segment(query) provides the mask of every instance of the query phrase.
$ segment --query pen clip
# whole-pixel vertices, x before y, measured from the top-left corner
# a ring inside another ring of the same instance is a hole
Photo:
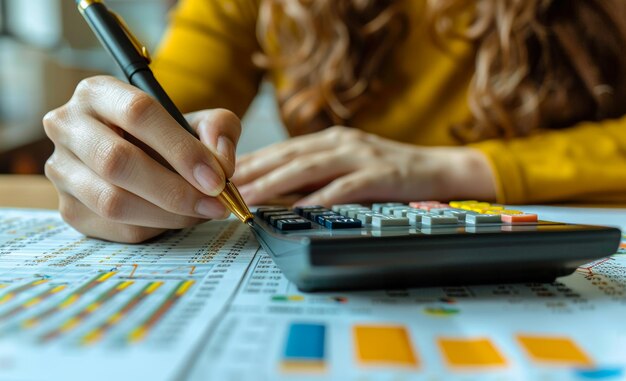
[[[113,16],[124,31],[127,36],[139,54],[145,58],[148,64],[152,63],[151,62],[151,58],[147,48],[136,38],[130,30],[123,18],[113,11],[109,11],[112,16]]]

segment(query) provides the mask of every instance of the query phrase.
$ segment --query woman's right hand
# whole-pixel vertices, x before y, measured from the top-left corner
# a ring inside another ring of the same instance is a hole
[[[68,104],[46,114],[43,122],[46,133],[55,145],[55,151],[46,164],[46,175],[53,182],[59,193],[60,212],[65,221],[86,235],[107,240],[135,243],[149,239],[169,229],[184,228],[205,220],[224,218],[229,214],[224,206],[215,198],[224,188],[225,180],[233,175],[235,164],[235,147],[241,131],[240,120],[231,112],[221,109],[202,111],[187,115],[190,124],[200,137],[200,141],[182,128],[156,100],[132,86],[110,77],[101,76],[82,80]]]

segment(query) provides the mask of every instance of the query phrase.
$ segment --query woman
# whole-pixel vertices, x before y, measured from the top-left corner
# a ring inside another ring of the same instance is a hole
[[[59,191],[61,212],[66,221],[87,235],[118,241],[140,242],[169,229],[187,227],[205,219],[224,218],[227,212],[214,198],[235,171],[235,148],[240,130],[239,120],[254,97],[262,77],[267,75],[276,87],[281,114],[290,134],[299,136],[239,159],[234,180],[249,204],[305,189],[313,191],[298,204],[329,204],[353,201],[441,199],[481,199],[509,203],[526,203],[626,195],[626,54],[626,4],[621,0],[587,0],[567,3],[554,0],[478,0],[470,8],[464,0],[185,0],[180,3],[152,68],[181,110],[186,111],[202,142],[193,139],[153,100],[131,86],[105,76],[82,81],[70,103],[46,115],[43,126],[57,147],[45,170]],[[165,160],[177,173],[165,168]]]

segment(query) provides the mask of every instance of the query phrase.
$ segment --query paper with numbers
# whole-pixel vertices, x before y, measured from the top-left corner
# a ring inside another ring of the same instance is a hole
[[[211,222],[192,229],[174,232],[144,245],[124,245],[87,239],[63,223],[55,212],[3,210],[0,216],[0,379],[21,380],[287,380],[302,379],[313,380],[626,380],[626,245],[616,255],[581,267],[573,274],[548,284],[512,284],[350,292],[302,293],[284,277],[268,255],[258,247],[246,226],[236,221]]]

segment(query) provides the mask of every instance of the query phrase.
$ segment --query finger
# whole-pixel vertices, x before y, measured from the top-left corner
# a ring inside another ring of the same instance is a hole
[[[213,109],[187,114],[186,117],[191,125],[197,132],[202,142],[206,144],[219,161],[225,173],[227,178],[232,177],[235,170],[236,153],[236,148],[241,132],[241,123],[239,118],[232,112],[224,109]]]
[[[297,158],[312,153],[328,151],[337,147],[329,142],[325,134],[313,134],[309,135],[293,138],[285,142],[278,143],[262,149],[238,159],[236,170],[232,181],[239,185],[243,185],[251,182],[263,176],[279,167],[288,163]]]
[[[132,86],[108,77],[94,77],[81,82],[76,92],[74,101],[81,102],[87,108],[87,112],[99,119],[123,129],[152,148],[168,162],[174,169],[199,190],[210,196],[217,196],[223,189],[225,185],[225,176],[221,166],[208,147],[182,128],[156,100],[145,93]]]
[[[91,118],[83,121],[83,125],[90,127],[76,128],[54,137],[58,143],[67,148],[104,180],[128,191],[174,214],[208,218],[215,218],[224,213],[218,201],[201,193],[179,175],[165,168],[144,152],[95,119]],[[214,211],[210,215],[205,214],[212,211],[205,207],[212,204],[216,205],[212,209],[218,209],[218,215]]]
[[[63,162],[59,164],[49,163],[46,167],[46,173],[52,180],[60,191],[71,195],[79,200],[95,213],[107,220],[133,225],[157,228],[176,229],[187,227],[198,223],[202,219],[179,215],[166,211],[151,203],[123,189],[104,181],[83,164],[70,153],[61,151],[60,153],[55,153],[56,159]]]
[[[66,193],[60,191],[59,204],[59,208],[61,215],[66,222],[74,227],[78,231],[87,236],[111,241],[129,243],[139,243],[156,236],[166,231],[166,229],[150,228],[131,225],[115,222],[105,220],[85,206],[77,199]]]
[[[307,155],[302,156],[282,166],[277,168],[268,174],[250,183],[240,187],[240,191],[245,200],[251,204],[257,204],[281,195],[286,194],[301,189],[306,186],[328,181],[343,175],[355,169],[357,165],[352,158],[341,151],[336,150],[331,152],[324,152]]]
[[[337,179],[318,191],[296,202],[295,205],[324,205],[329,207],[335,204],[339,204],[353,202],[369,201],[379,199],[386,199],[385,196],[389,187],[382,179],[375,169],[371,170],[363,170],[355,172]]]

